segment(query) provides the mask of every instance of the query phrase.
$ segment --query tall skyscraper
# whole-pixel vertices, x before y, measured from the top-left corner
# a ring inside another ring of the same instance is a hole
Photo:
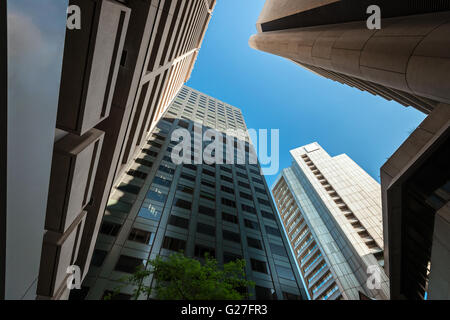
[[[254,152],[241,111],[237,108],[184,86],[156,127],[151,136],[114,186],[104,216],[89,272],[80,291],[73,290],[74,298],[101,299],[104,294],[120,285],[119,280],[158,255],[166,256],[181,249],[189,257],[203,258],[206,252],[215,257],[220,264],[242,258],[246,260],[246,277],[256,282],[256,287],[251,292],[256,299],[299,299],[306,297],[292,256],[268,188],[257,161],[252,164]],[[210,142],[202,142],[202,136],[210,129],[219,134],[224,143],[225,160],[233,160],[233,164],[208,164],[202,156]],[[194,144],[187,157],[199,164],[175,164],[172,155],[179,141],[171,141],[176,129],[184,129]],[[133,288],[125,286],[118,298],[129,299]]]
[[[253,48],[281,56],[319,75],[380,96],[407,106],[412,106],[426,113],[430,112],[440,103],[450,104],[450,85],[447,71],[450,65],[450,56],[448,52],[450,41],[448,34],[450,26],[450,5],[449,1],[369,0],[312,0],[308,1],[290,0],[267,0],[257,22],[258,33],[250,38],[249,44]],[[369,29],[366,22],[372,13],[372,9],[367,13],[369,6],[377,5],[380,9],[381,29]]]
[[[450,36],[450,1],[366,0],[267,0],[257,22],[258,33],[250,38],[249,44],[253,48],[281,56],[319,75],[422,111],[429,115],[381,168],[381,176],[385,268],[390,280],[390,299],[450,299],[450,239],[444,235],[450,234],[450,220],[448,216],[450,193],[448,185],[450,178],[449,162],[450,98]],[[381,19],[381,29],[368,29],[367,19],[374,14],[373,4],[378,6]]]
[[[383,270],[383,241],[380,185],[345,154],[332,157],[316,142],[302,147],[291,150],[293,161],[291,166],[283,170],[273,186],[272,191],[292,248],[296,257],[304,283],[311,299],[359,299],[360,293],[375,299],[389,299],[389,282]]]
[[[6,195],[6,224],[0,224],[5,240],[0,242],[6,258],[0,261],[0,295],[8,299],[66,299],[70,293],[66,283],[68,265],[80,266],[82,280],[86,276],[103,214],[113,185],[145,142],[148,135],[192,71],[215,4],[215,0],[145,0],[69,0],[42,4],[39,13],[31,18],[27,0],[8,1],[8,36],[15,39],[9,42],[8,67],[11,81],[8,87],[8,116],[4,124],[8,129],[7,158],[7,171],[10,176],[3,191]],[[27,34],[32,29],[47,34],[51,40],[41,46],[32,47]],[[31,77],[52,85],[37,94],[34,86],[24,84]],[[36,57],[52,59],[51,67],[44,69]],[[19,24],[23,19],[33,21],[34,25],[28,28]],[[35,56],[23,57],[14,52],[35,52]],[[6,17],[2,6],[2,21]]]

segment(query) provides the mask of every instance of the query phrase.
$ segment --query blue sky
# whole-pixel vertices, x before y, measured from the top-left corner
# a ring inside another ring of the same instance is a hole
[[[255,24],[265,1],[261,0],[219,0],[216,6],[193,72],[187,85],[241,109],[248,128],[280,128],[280,169],[287,167],[292,162],[288,150],[316,141],[332,156],[345,153],[357,163],[375,179],[379,181],[379,169],[385,162],[425,117],[425,115],[411,107],[406,108],[401,105],[316,75],[283,58],[251,49],[248,45],[248,38],[256,32]],[[267,181],[270,187],[277,177],[266,175]]]

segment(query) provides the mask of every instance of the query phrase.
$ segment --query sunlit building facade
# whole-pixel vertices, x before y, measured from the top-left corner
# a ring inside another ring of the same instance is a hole
[[[317,142],[302,147],[291,150],[293,161],[291,166],[283,170],[273,186],[272,191],[309,297],[314,300],[359,299],[360,293],[374,299],[389,299],[389,282],[383,270],[383,238],[381,212],[381,193],[379,184],[344,154],[332,158]],[[375,281],[371,274],[376,274],[378,278]]]

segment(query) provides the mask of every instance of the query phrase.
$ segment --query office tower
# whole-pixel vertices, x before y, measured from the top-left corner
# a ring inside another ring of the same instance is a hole
[[[1,233],[8,237],[1,244],[7,255],[1,269],[2,296],[8,299],[66,299],[70,293],[66,283],[68,266],[79,266],[82,280],[86,275],[103,214],[113,185],[145,142],[147,136],[191,73],[216,1],[192,0],[129,0],[125,1],[105,0],[78,0],[46,2],[32,20],[25,0],[7,1],[9,15],[22,15],[35,23],[38,30],[53,37],[50,42],[52,50],[38,46],[32,41],[19,41],[35,28],[17,28],[22,19],[9,19],[7,35],[15,40],[8,42],[10,52],[34,52],[41,61],[30,55],[32,64],[22,60],[22,55],[11,54],[7,65],[12,81],[18,77],[35,79],[42,83],[43,89],[49,83],[51,89],[35,90],[37,86],[8,86],[8,120],[5,124],[8,129],[8,173],[10,177],[5,191],[8,197],[6,207],[8,225],[2,225]],[[73,21],[78,11],[80,16],[79,29]],[[50,67],[44,68],[51,52],[53,60]],[[24,64],[29,68],[24,75],[20,66]],[[23,102],[21,96],[30,97],[29,102]]]
[[[138,266],[145,265],[146,261],[159,255],[166,256],[181,249],[189,257],[203,258],[206,252],[215,257],[220,264],[242,258],[246,260],[246,274],[248,279],[255,281],[256,287],[250,291],[255,299],[300,299],[305,295],[291,254],[267,186],[257,161],[249,161],[255,152],[249,140],[246,126],[240,110],[230,105],[185,86],[181,90],[143,147],[114,186],[103,219],[89,272],[80,291],[72,290],[73,298],[100,299],[108,292],[120,286],[119,279],[134,272]],[[209,128],[216,131],[224,142],[225,159],[234,160],[234,164],[209,164],[202,155],[211,142],[202,142],[202,136]],[[189,129],[188,142],[191,138],[194,144],[187,159],[197,162],[175,165],[172,154],[178,143],[178,139],[172,140],[174,129]],[[129,299],[134,288],[125,285],[118,298]]]
[[[390,298],[396,299],[450,299],[450,241],[445,235],[450,233],[448,210],[450,172],[447,164],[450,160],[448,141],[450,122],[450,79],[448,70],[450,66],[450,40],[448,36],[450,28],[450,1],[417,1],[399,0],[393,1],[329,0],[325,1],[267,0],[257,23],[258,34],[252,36],[249,42],[251,47],[284,57],[319,75],[422,111],[429,115],[381,168],[381,177],[384,244],[385,250],[385,270],[390,280]],[[368,30],[366,22],[370,15],[366,9],[371,5],[378,5],[381,11],[381,29]]]
[[[301,275],[310,298],[314,300],[319,299],[359,299],[360,294],[377,299],[389,299],[389,282],[383,270],[383,241],[380,185],[345,154],[332,157],[316,142],[290,151],[293,161],[291,166],[283,170],[274,184],[272,191],[293,251],[296,256]]]
[[[319,75],[380,96],[407,106],[412,106],[428,114],[440,103],[450,103],[450,87],[447,70],[450,64],[448,31],[450,27],[450,5],[449,1],[369,0],[313,0],[309,1],[287,0],[267,0],[257,22],[258,33],[250,38],[249,44],[253,48],[284,57],[305,68]],[[365,21],[372,15],[367,13],[367,8],[372,5],[376,5],[380,8],[381,18],[381,29],[369,29]]]

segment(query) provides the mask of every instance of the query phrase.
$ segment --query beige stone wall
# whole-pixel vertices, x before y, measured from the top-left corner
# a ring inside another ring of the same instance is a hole
[[[344,254],[347,261],[352,267],[353,272],[356,276],[361,286],[365,286],[368,275],[366,271],[368,266],[377,265],[377,259],[373,255],[383,249],[383,242],[381,208],[381,198],[380,185],[345,154],[332,157],[316,143],[305,146],[290,151],[299,168],[301,169],[328,210],[335,224],[352,248],[350,251],[344,247],[340,248]],[[369,295],[378,299],[387,299],[389,295],[389,280],[383,271],[381,277],[381,290],[368,290]],[[301,155],[307,155],[316,169],[312,171]],[[323,187],[330,185],[337,194],[330,193]],[[343,211],[341,202],[337,198],[341,198],[348,209]],[[327,181],[325,185],[317,177],[323,177]],[[369,236],[359,234],[364,230],[368,232]],[[376,246],[368,245],[375,240]],[[351,210],[353,217],[345,212]],[[317,176],[316,170],[320,171],[321,175]],[[355,221],[359,221],[360,225],[354,225]]]

